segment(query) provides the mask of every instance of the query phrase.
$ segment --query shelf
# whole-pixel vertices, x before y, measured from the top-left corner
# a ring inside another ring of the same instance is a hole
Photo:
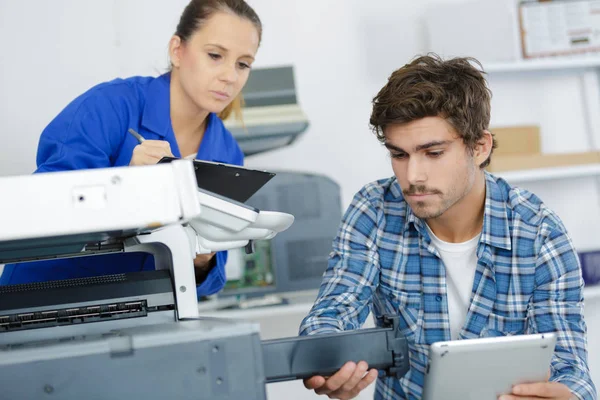
[[[600,299],[600,285],[592,285],[590,286],[586,286],[584,289],[584,297],[585,301],[591,300],[594,299]]]
[[[516,171],[509,171],[491,172],[495,175],[504,179],[510,183],[543,181],[548,180],[584,177],[600,175],[600,164],[589,164],[587,165],[582,165],[562,167],[545,168]]]
[[[300,303],[262,307],[247,309],[221,310],[200,310],[200,316],[205,317],[232,319],[255,320],[269,318],[283,318],[295,315],[302,317],[307,316],[313,305],[312,301],[305,303]],[[600,284],[586,286],[584,290],[584,295],[585,301],[600,300]]]
[[[236,319],[246,319],[248,320],[288,316],[292,314],[307,315],[314,303],[310,303],[301,303],[277,305],[245,309],[217,310],[200,310],[200,315],[204,317],[210,317]]]
[[[600,56],[596,55],[582,56],[566,58],[548,58],[495,63],[482,63],[484,70],[489,73],[527,72],[560,70],[575,69],[600,68]]]

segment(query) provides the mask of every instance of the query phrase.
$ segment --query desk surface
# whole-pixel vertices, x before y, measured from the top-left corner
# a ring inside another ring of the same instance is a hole
[[[306,315],[310,310],[313,304],[312,302],[301,302],[297,303],[242,309],[210,310],[201,310],[200,315],[205,316],[227,318],[258,319],[262,318],[281,317],[293,314],[297,314]],[[584,292],[585,302],[595,302],[600,300],[600,285],[585,287]]]

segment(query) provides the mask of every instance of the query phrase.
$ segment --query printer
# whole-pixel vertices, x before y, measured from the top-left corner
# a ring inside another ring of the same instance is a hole
[[[151,166],[84,170],[0,178],[0,190],[5,193],[0,211],[0,263],[75,257],[89,257],[118,252],[147,252],[154,256],[157,270],[67,280],[0,286],[0,399],[193,399],[228,400],[232,399],[265,400],[267,383],[330,373],[340,368],[347,360],[363,360],[387,374],[402,377],[408,369],[408,350],[406,341],[399,333],[395,319],[386,320],[387,327],[332,334],[261,341],[257,323],[200,317],[196,295],[193,260],[197,254],[243,247],[252,252],[251,241],[269,239],[290,227],[295,217],[289,214],[258,209],[199,187],[192,160],[177,160]]]
[[[260,68],[253,69],[242,91],[244,102],[240,120],[233,115],[224,121],[225,125],[235,138],[246,157],[270,151],[291,145],[309,128],[309,121],[298,100],[294,71],[294,67],[290,65],[276,67]]]

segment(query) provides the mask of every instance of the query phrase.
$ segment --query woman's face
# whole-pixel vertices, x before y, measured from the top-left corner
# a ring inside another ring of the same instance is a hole
[[[220,12],[215,14],[203,23],[200,29],[196,30],[186,42],[182,42],[177,35],[172,38],[170,44],[171,61],[173,66],[172,76],[179,84],[185,95],[201,110],[217,113],[221,112],[240,92],[247,81],[252,64],[259,45],[259,34],[253,23],[248,20],[226,12]]]

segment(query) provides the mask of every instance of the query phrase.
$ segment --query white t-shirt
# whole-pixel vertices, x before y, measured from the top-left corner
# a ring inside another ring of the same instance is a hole
[[[480,234],[465,242],[461,243],[451,243],[440,240],[427,225],[433,246],[435,246],[439,253],[446,270],[447,297],[448,301],[449,319],[452,340],[457,339],[460,332],[465,322],[469,306],[473,283],[478,260],[476,252],[480,237]]]

